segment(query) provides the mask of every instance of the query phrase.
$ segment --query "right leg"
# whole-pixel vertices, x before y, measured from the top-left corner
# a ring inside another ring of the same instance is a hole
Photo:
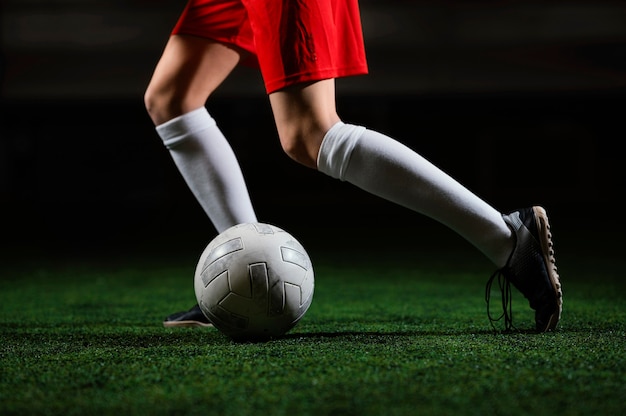
[[[172,35],[169,40],[157,65],[145,95],[146,108],[159,134],[190,189],[219,233],[233,225],[245,222],[256,222],[256,218],[239,164],[229,144],[204,106],[208,98],[231,72],[241,59],[243,52],[215,41],[199,37]]]

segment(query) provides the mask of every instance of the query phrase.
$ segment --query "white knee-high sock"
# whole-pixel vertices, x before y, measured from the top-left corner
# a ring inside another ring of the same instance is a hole
[[[156,130],[168,149],[176,165],[190,189],[210,219],[217,231],[221,232],[232,226],[240,223],[257,221],[240,167],[232,149],[228,142],[204,106],[156,126]]]
[[[435,219],[458,233],[481,251],[497,266],[504,266],[513,247],[511,232],[500,213],[449,176],[414,151],[395,140],[364,127],[338,122],[327,132],[322,143],[317,162],[319,171],[340,180],[349,182],[373,194]]]

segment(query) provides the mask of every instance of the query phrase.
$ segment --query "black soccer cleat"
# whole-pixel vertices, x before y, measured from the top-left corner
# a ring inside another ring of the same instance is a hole
[[[502,217],[514,233],[516,237],[516,245],[505,266],[494,273],[488,281],[486,295],[489,318],[493,326],[493,321],[505,317],[505,328],[509,331],[512,327],[511,299],[509,283],[513,284],[528,300],[531,308],[535,311],[536,332],[544,332],[556,329],[560,319],[562,310],[562,289],[556,267],[551,233],[546,211],[541,207],[535,206],[530,208],[520,209]],[[489,313],[489,298],[492,282],[497,277],[502,293],[503,315],[494,320]]]
[[[208,319],[197,304],[187,311],[178,312],[168,316],[163,322],[163,327],[208,327],[213,326]]]

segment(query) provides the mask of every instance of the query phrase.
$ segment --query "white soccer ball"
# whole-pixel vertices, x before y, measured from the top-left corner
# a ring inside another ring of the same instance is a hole
[[[195,271],[194,286],[197,301],[202,311],[216,328],[233,339],[240,341],[266,340],[282,336],[299,322],[307,311],[312,301],[314,289],[314,272],[309,256],[301,244],[291,235],[278,227],[263,223],[246,223],[231,227],[218,235],[207,245],[200,258]]]

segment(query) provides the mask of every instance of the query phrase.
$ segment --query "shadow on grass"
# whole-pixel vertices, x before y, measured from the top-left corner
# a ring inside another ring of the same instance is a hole
[[[622,331],[624,327],[582,328],[562,328],[543,334],[538,333],[532,329],[516,329],[509,331],[489,329],[464,328],[452,329],[441,329],[381,331],[355,330],[295,332],[274,338],[263,340],[234,340],[213,328],[188,328],[166,329],[151,327],[122,326],[113,330],[109,327],[79,327],[52,325],[41,325],[31,326],[20,324],[5,324],[0,325],[0,338],[3,343],[24,346],[30,345],[36,348],[45,348],[55,344],[67,345],[71,349],[96,348],[138,348],[183,347],[209,345],[224,345],[278,343],[282,341],[306,341],[315,342],[346,339],[352,342],[376,342],[399,337],[416,338],[423,337],[512,336],[525,335],[544,336],[569,334],[573,335],[588,332],[609,332]]]
[[[505,335],[528,334],[536,334],[536,331],[531,330],[505,331],[483,330],[467,329],[469,330],[426,330],[422,331],[418,330],[385,332],[383,331],[349,331],[327,332],[317,332],[290,334],[285,335],[280,339],[319,338],[364,337],[394,337],[409,336],[413,337],[426,336],[437,336],[482,335]]]

